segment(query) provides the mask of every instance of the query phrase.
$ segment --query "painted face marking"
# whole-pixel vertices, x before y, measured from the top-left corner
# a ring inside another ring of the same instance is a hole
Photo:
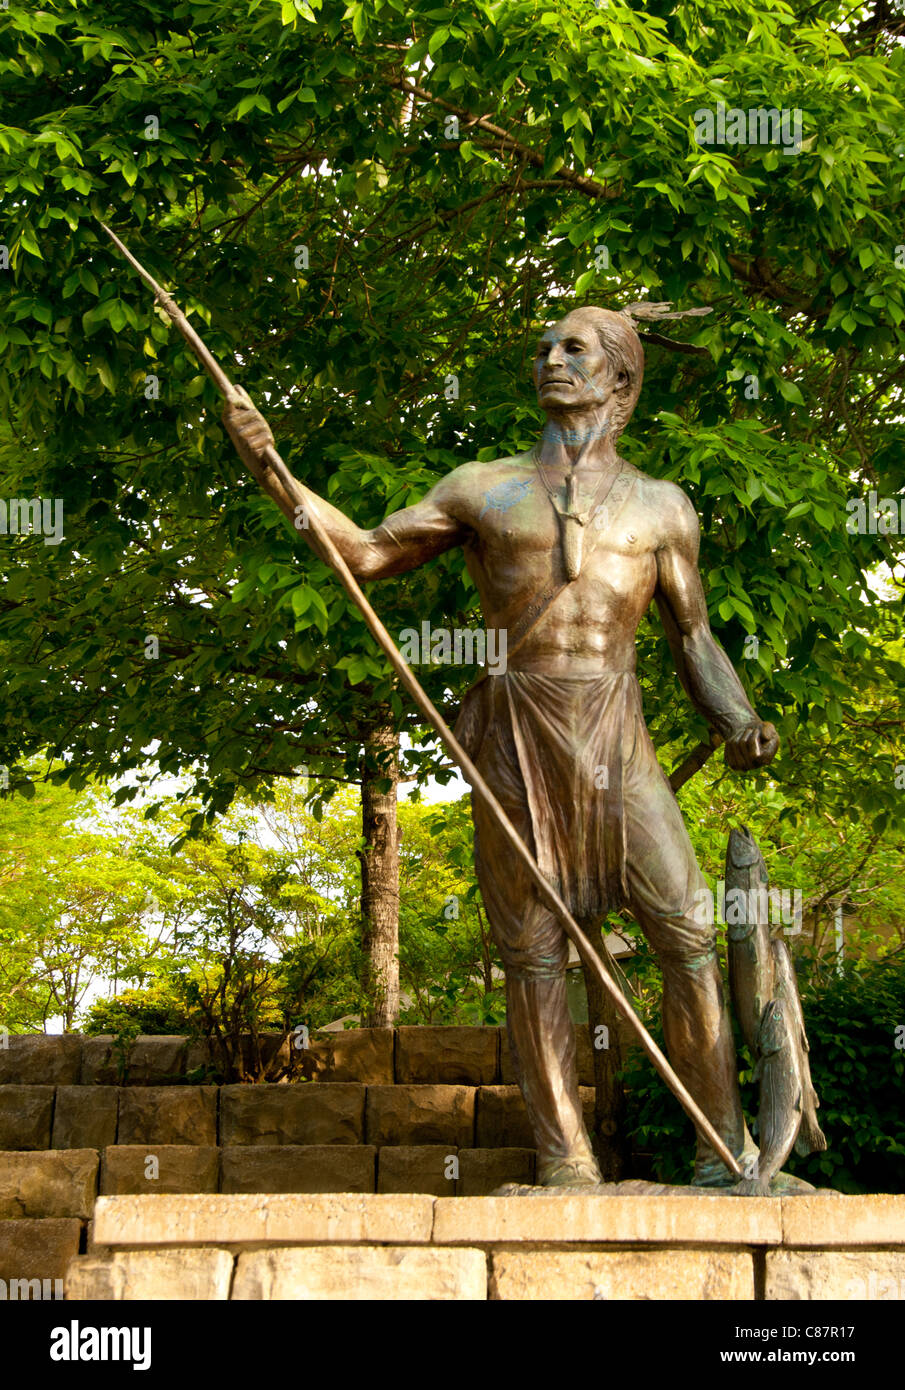
[[[569,363],[594,393],[596,397],[602,401],[606,399],[604,392],[594,382],[588,370],[577,359],[587,349],[581,348],[578,354],[566,353]],[[573,334],[562,334],[551,328],[543,337],[539,346],[536,360],[535,375],[538,379],[541,365],[541,349],[548,344],[552,348],[555,344],[575,338]],[[536,384],[541,385],[539,378]]]

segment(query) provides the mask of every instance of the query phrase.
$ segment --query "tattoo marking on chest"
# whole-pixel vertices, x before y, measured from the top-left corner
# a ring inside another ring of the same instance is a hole
[[[484,494],[484,504],[477,519],[480,520],[488,510],[506,512],[525,497],[530,494],[533,489],[533,479],[521,480],[513,478],[505,481],[487,490]]]

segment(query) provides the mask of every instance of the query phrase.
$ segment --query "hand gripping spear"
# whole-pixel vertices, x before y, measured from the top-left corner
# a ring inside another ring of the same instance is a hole
[[[526,867],[542,899],[560,921],[565,932],[639,1040],[653,1064],[699,1130],[738,1179],[745,1177],[737,1160],[701,1110],[602,963],[593,946],[551,883],[547,880],[491,790],[421,686],[363,592],[319,516],[318,498],[291,474],[272,444],[265,453],[263,465],[250,468],[259,483],[294,525],[301,514],[308,520],[305,534],[315,552],[331,566],[420,712],[431,724],[479,798],[486,804],[514,853]],[[104,223],[100,225],[152,291],[226,401],[237,404],[241,396],[174,301]]]

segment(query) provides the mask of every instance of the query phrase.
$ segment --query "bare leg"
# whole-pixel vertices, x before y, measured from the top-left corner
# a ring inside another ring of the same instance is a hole
[[[624,794],[629,904],[659,960],[663,971],[663,1025],[668,1054],[676,1072],[735,1155],[755,1151],[743,1119],[732,1033],[717,954],[715,926],[708,920],[706,884],[698,866],[677,802],[658,768],[645,768],[642,751],[640,775],[628,779]],[[701,1185],[728,1185],[736,1180],[708,1143],[699,1134],[694,1181]]]
[[[568,957],[567,941],[559,923],[537,898],[533,886],[514,861],[505,842],[476,804],[476,867],[488,918],[506,970],[507,1025],[513,1068],[524,1098],[538,1147],[538,1182],[544,1185],[601,1181],[583,1118],[578,1086],[575,1035],[567,1004],[565,970]],[[508,805],[509,815],[524,835],[528,812]]]
[[[586,1177],[593,1182],[600,1180],[583,1117],[578,1087],[574,1030],[567,1008],[565,973],[548,976],[529,975],[507,968],[507,1024],[511,1055],[538,1147],[538,1181],[542,1184],[557,1177],[580,1179],[581,1175],[562,1166],[576,1163],[589,1170]]]

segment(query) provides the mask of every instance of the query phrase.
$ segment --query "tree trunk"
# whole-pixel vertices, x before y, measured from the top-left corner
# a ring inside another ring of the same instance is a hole
[[[399,872],[397,816],[398,766],[398,737],[391,725],[377,728],[369,737],[362,765],[362,825],[365,848],[360,854],[361,884],[362,945],[365,957],[363,984],[367,1003],[364,1025],[368,1027],[395,1026],[399,1009],[398,927],[399,915]],[[391,783],[389,791],[382,791],[377,784],[388,779]]]
[[[593,1052],[595,1084],[595,1133],[592,1138],[604,1181],[617,1182],[625,1176],[627,1162],[628,1146],[625,1130],[625,1094],[619,1074],[623,1064],[617,1012],[608,994],[593,974],[583,966],[588,1003],[588,1025]],[[607,969],[603,940],[594,933],[591,938],[599,955]]]

